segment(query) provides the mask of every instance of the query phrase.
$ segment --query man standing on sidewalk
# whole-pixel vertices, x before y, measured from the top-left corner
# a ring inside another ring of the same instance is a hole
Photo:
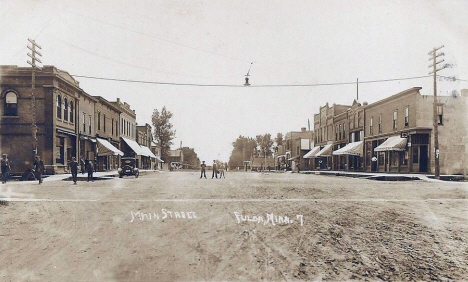
[[[213,160],[213,164],[212,167],[213,171],[212,176],[212,180],[216,175],[216,178],[218,178],[217,175],[217,165],[215,160]]]
[[[10,167],[10,163],[7,157],[7,154],[3,154],[1,161],[1,169],[2,179],[2,183],[7,183],[8,177],[9,177],[9,173],[11,168]]]
[[[70,168],[72,176],[72,180],[73,180],[75,186],[77,184],[77,180],[78,166],[78,162],[77,162],[75,157],[72,157],[72,160],[70,164]]]

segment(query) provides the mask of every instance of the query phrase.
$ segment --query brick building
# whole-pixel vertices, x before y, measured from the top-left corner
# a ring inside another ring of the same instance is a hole
[[[52,66],[44,66],[41,71],[36,71],[35,95],[36,109],[35,114],[37,129],[37,152],[44,161],[47,173],[54,173],[68,171],[68,164],[72,157],[76,156],[78,144],[77,139],[78,114],[76,110],[80,95],[86,95],[80,87],[78,82],[67,73]],[[32,79],[32,69],[28,67],[6,66],[0,66],[0,89],[3,102],[0,111],[1,120],[0,125],[0,149],[2,153],[7,153],[11,161],[13,174],[20,174],[32,167],[35,153],[33,150],[32,127],[33,118],[31,93]]]
[[[120,166],[119,157],[124,155],[118,148],[120,147],[119,132],[119,120],[121,112],[120,108],[116,107],[115,104],[111,103],[101,96],[95,96],[97,102],[95,105],[95,118],[96,140],[97,149],[96,152],[96,170],[100,171],[109,170],[115,170]]]

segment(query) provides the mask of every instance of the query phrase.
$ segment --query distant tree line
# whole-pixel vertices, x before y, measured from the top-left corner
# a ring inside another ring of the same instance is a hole
[[[283,138],[282,134],[278,132],[276,139],[272,139],[271,134],[267,133],[268,134],[258,135],[254,138],[250,137],[240,136],[232,143],[233,147],[229,161],[229,166],[234,167],[241,167],[244,165],[244,161],[249,161],[253,157],[272,157],[275,150],[275,147],[282,144]]]

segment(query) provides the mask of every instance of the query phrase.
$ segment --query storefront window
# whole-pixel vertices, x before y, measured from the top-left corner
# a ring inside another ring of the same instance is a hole
[[[412,162],[415,164],[419,163],[419,147],[413,147],[412,154]]]
[[[383,152],[379,152],[378,161],[379,166],[383,166],[384,165],[385,153]]]
[[[408,165],[409,153],[408,151],[405,151],[403,155],[403,158],[401,164],[404,165]]]

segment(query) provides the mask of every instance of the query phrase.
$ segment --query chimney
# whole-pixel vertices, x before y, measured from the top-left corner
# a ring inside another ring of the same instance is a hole
[[[120,103],[120,98],[117,98],[117,102]]]
[[[306,127],[302,127],[301,130],[303,132],[307,131],[306,130]]]

